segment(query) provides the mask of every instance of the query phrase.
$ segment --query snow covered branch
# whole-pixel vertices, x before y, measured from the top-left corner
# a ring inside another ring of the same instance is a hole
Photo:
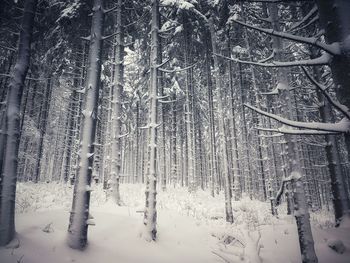
[[[257,66],[268,67],[282,67],[303,66],[315,66],[326,65],[330,63],[331,57],[328,53],[323,53],[320,57],[313,59],[304,60],[296,61],[283,62],[279,61],[273,61],[269,63],[259,62],[241,60],[239,59],[227,57],[219,54],[213,54],[215,55],[223,58],[229,60],[239,63],[248,64]]]
[[[295,135],[326,135],[339,134],[340,132],[321,131],[319,130],[302,130],[286,128],[287,127],[273,128],[275,129],[269,128],[257,127],[257,129],[261,131],[274,132],[282,134]]]
[[[340,121],[337,123],[328,123],[312,122],[310,123],[290,120],[275,114],[269,113],[247,104],[243,105],[254,111],[269,118],[273,119],[288,126],[318,131],[324,131],[338,133],[350,133],[350,120],[346,118],[344,118]]]
[[[263,28],[257,27],[234,19],[230,20],[233,22],[249,28],[274,36],[294,41],[301,43],[308,44],[315,46],[333,55],[338,55],[341,53],[340,50],[339,43],[327,44],[322,42],[315,37],[304,37],[291,34],[284,32],[277,31],[273,29]]]

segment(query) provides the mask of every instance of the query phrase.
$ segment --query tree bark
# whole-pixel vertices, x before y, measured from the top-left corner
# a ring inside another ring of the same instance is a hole
[[[122,14],[123,16],[122,4],[122,0],[118,0],[117,5],[118,5],[116,15],[116,35],[115,40],[116,42],[114,58],[115,58],[115,64],[113,80],[112,118],[112,167],[111,171],[112,185],[113,196],[117,205],[121,205],[119,185],[121,168],[121,113],[122,93],[124,82],[124,68],[123,64],[124,56],[123,39],[124,41],[123,27],[122,20],[123,22]]]
[[[5,127],[6,135],[4,157],[2,171],[2,179],[0,187],[0,246],[3,246],[9,243],[13,238],[15,234],[15,224],[14,219],[16,191],[17,172],[18,164],[18,152],[20,140],[20,107],[24,86],[24,82],[28,71],[30,60],[30,49],[32,38],[33,27],[37,3],[37,0],[25,0],[24,11],[22,19],[19,41],[18,54],[15,66],[13,70],[9,86],[9,90],[6,101],[7,105],[5,119]]]
[[[47,126],[47,121],[50,105],[51,98],[52,84],[52,77],[53,76],[49,75],[47,82],[45,93],[44,102],[42,109],[40,120],[39,131],[40,136],[39,137],[39,142],[37,160],[36,167],[35,165],[34,182],[36,183],[40,180],[40,176],[42,163],[43,154],[44,140],[46,132]]]
[[[338,43],[340,48],[340,54],[334,55],[331,61],[330,66],[333,78],[336,85],[335,89],[339,102],[346,106],[350,110],[350,29],[350,2],[343,0],[333,0],[327,1],[317,0],[316,2],[318,6],[321,27],[325,30],[325,39],[328,44]],[[345,216],[350,217],[350,205],[348,200],[346,201],[343,196],[343,202],[339,199],[334,201],[340,203],[335,206],[335,208],[343,205],[344,215],[339,214],[340,210],[337,209],[336,213],[336,217],[338,217],[338,221]],[[350,162],[350,134],[344,134],[347,151],[347,161]],[[345,187],[343,180],[337,175],[336,182],[332,183],[332,187],[339,187]],[[332,154],[335,159],[337,156],[330,152],[331,156]],[[341,201],[344,204],[340,204]]]
[[[159,0],[152,0],[152,10],[151,33],[151,53],[150,57],[151,77],[149,91],[149,119],[148,123],[149,131],[148,162],[147,175],[146,192],[145,190],[146,200],[144,218],[144,229],[143,236],[146,241],[155,241],[157,234],[156,224],[157,218],[156,201],[157,189],[156,191],[157,177],[157,102],[158,80],[157,60],[159,44],[159,38],[158,34],[159,28]]]
[[[285,139],[287,142],[287,148],[289,160],[288,160],[292,189],[293,187],[293,200],[295,205],[294,209],[295,209],[294,215],[296,220],[298,230],[299,242],[302,260],[303,263],[314,263],[318,262],[314,247],[314,243],[310,223],[310,217],[306,200],[306,196],[303,183],[303,178],[300,163],[299,149],[297,144],[291,135],[285,135]],[[291,94],[290,94],[287,71],[281,67],[277,72],[277,79],[278,85],[282,87],[279,91],[282,103],[286,105],[284,109],[284,115],[289,119],[294,119]],[[279,30],[278,13],[276,4],[269,4],[268,7],[271,22],[273,30]],[[278,61],[282,61],[283,57],[283,40],[272,36],[273,42],[273,48],[275,52],[275,56]]]
[[[223,106],[222,82],[219,70],[219,65],[218,56],[214,55],[213,59],[214,61],[214,68],[215,84],[217,88],[217,93],[218,111],[220,143],[219,144],[220,149],[220,153],[222,157],[222,174],[224,181],[225,205],[226,221],[233,224],[233,216],[231,200],[231,184],[229,168],[229,164],[225,134],[224,118],[225,118]],[[212,45],[212,49],[214,54],[218,54],[218,50],[216,44],[217,39],[212,18],[210,18],[209,22],[209,26],[211,35]]]
[[[102,39],[103,40],[102,34],[104,18],[103,4],[103,0],[94,0],[91,30],[91,35],[89,51],[89,63],[85,88],[85,107],[82,113],[83,116],[81,134],[79,160],[79,166],[76,177],[74,188],[72,210],[70,216],[67,241],[69,246],[74,249],[84,249],[87,244],[87,239],[88,225],[92,223],[89,214],[90,194],[91,190],[90,188],[92,172],[96,126],[96,119],[97,115],[99,91],[101,67]]]

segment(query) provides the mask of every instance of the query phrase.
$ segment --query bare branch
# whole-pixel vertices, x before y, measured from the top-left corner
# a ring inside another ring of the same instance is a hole
[[[86,37],[80,37],[81,39],[87,41],[91,41],[91,35],[90,35]]]
[[[155,68],[159,68],[163,66],[171,60],[169,59],[166,60],[160,64],[155,66],[157,67]]]
[[[119,32],[115,32],[109,35],[105,36],[102,37],[102,40],[105,40],[117,35],[121,33]],[[119,42],[118,44],[120,44]]]
[[[0,47],[7,50],[14,52],[18,51],[17,50],[16,48],[13,48],[6,46],[0,44]]]
[[[11,75],[9,74],[0,73],[0,76],[4,77],[8,78],[6,77],[11,77]]]
[[[117,5],[113,7],[108,9],[103,9],[104,14],[107,14],[114,11],[115,10],[120,6],[118,5]]]

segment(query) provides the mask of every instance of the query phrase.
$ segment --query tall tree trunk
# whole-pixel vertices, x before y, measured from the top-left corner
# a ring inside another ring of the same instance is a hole
[[[40,179],[41,168],[42,164],[43,152],[44,141],[47,127],[47,122],[50,105],[51,98],[52,84],[52,77],[53,76],[49,75],[47,82],[45,93],[44,102],[42,109],[41,117],[39,128],[40,129],[39,134],[40,134],[39,139],[38,153],[36,167],[35,165],[34,182],[37,183]]]
[[[219,135],[220,142],[219,140],[220,153],[222,157],[222,176],[224,180],[225,202],[226,221],[233,224],[233,216],[231,200],[231,184],[229,168],[229,162],[228,158],[226,141],[225,136],[225,132],[224,119],[225,117],[223,109],[223,103],[222,82],[220,74],[220,70],[219,65],[218,56],[214,55],[213,57],[214,63],[214,68],[215,84],[217,88],[217,93],[219,128]],[[216,44],[217,39],[212,18],[210,18],[209,23],[210,30],[212,43],[212,49],[214,54],[218,54],[218,50]]]
[[[239,200],[241,198],[240,173],[239,157],[238,150],[238,144],[237,131],[235,119],[236,119],[235,107],[233,78],[232,67],[232,61],[228,61],[229,87],[229,91],[230,97],[229,101],[230,113],[229,123],[230,121],[230,128],[232,129],[231,134],[232,156],[232,162],[233,180],[232,191],[234,195],[235,200]],[[231,52],[231,47],[230,43],[231,41],[229,31],[227,31],[227,43],[228,51]]]
[[[158,25],[159,17],[159,4],[158,0],[152,0],[152,10],[151,33],[151,53],[150,57],[151,77],[149,91],[149,119],[148,123],[149,131],[148,162],[147,175],[146,192],[145,190],[146,200],[144,218],[144,229],[143,236],[146,241],[155,241],[157,233],[156,226],[157,217],[156,202],[156,197],[157,191],[156,189],[157,179],[157,106],[158,76],[157,61],[158,63],[157,55],[158,57],[159,39],[158,33],[159,29]]]
[[[20,140],[20,105],[24,87],[24,83],[29,66],[30,60],[30,51],[35,13],[36,12],[37,0],[26,0],[24,6],[24,11],[22,19],[19,41],[18,54],[15,67],[14,67],[9,85],[9,90],[6,103],[5,128],[6,133],[4,157],[2,171],[2,179],[0,187],[0,246],[3,246],[10,242],[13,238],[15,233],[15,224],[14,220],[16,188],[18,161],[18,152]]]
[[[205,40],[206,47],[205,64],[207,80],[207,95],[208,99],[209,121],[209,132],[210,142],[209,146],[210,150],[210,188],[211,194],[214,198],[215,192],[215,180],[217,172],[216,161],[216,148],[215,131],[214,116],[213,93],[213,87],[211,75],[211,56],[210,47],[209,47],[211,42],[209,38]]]
[[[79,160],[79,166],[76,177],[74,188],[72,210],[70,216],[68,232],[68,244],[71,248],[78,249],[84,249],[87,244],[87,237],[88,225],[92,223],[89,214],[90,194],[91,190],[90,188],[93,164],[94,147],[96,128],[96,121],[98,106],[99,89],[101,69],[102,36],[104,17],[103,4],[103,0],[94,0],[89,52],[89,63],[87,77],[85,85],[85,92],[86,96],[84,108],[82,112],[83,116],[81,134]]]
[[[189,191],[194,191],[197,187],[196,176],[195,153],[195,145],[193,123],[193,108],[194,106],[192,102],[193,94],[192,68],[186,69],[185,88],[185,118],[187,153],[187,165],[188,183]],[[188,19],[187,14],[184,14],[183,18],[184,30],[184,59],[185,67],[189,67],[192,61],[191,46],[191,30]]]
[[[310,217],[308,210],[308,205],[306,201],[306,196],[303,183],[303,178],[300,163],[300,159],[298,145],[291,135],[284,135],[287,142],[287,148],[289,160],[288,162],[290,174],[291,183],[293,190],[293,199],[295,206],[295,213],[294,213],[297,225],[299,238],[299,242],[302,260],[303,263],[314,263],[318,262],[314,247],[314,243],[311,230]],[[285,69],[280,68],[277,72],[277,77],[278,87],[283,87],[279,90],[282,103],[286,105],[284,111],[284,115],[289,119],[294,119],[294,116],[292,104],[292,99],[289,88],[288,81],[288,75]],[[268,8],[273,29],[278,31],[280,26],[278,20],[278,12],[276,4],[269,4]],[[276,60],[281,61],[283,60],[283,40],[273,36],[273,48],[275,52]]]
[[[171,159],[171,165],[172,163],[171,170],[171,180],[174,186],[174,188],[177,182],[177,135],[177,118],[176,95],[175,90],[172,96],[172,101],[173,99],[172,106],[172,116],[171,120],[172,124],[171,137],[172,138],[171,145],[172,146],[171,153],[172,154]]]
[[[344,181],[345,176],[342,171],[341,166],[339,143],[334,135],[326,135],[325,138],[326,145],[325,148],[327,160],[327,164],[331,182],[331,186],[333,198],[332,198],[335,216],[336,224],[338,226],[343,216],[349,213],[350,205],[349,198],[347,195],[345,187],[346,187],[346,183]],[[319,100],[323,102],[319,110],[321,119],[324,122],[330,122],[334,121],[332,111],[328,101],[323,97],[319,90],[317,90],[317,96]],[[321,76],[320,71],[315,67],[313,71],[316,82],[317,80],[318,82]],[[317,55],[311,50],[314,58]]]
[[[66,150],[65,159],[65,166],[63,178],[64,178],[64,182],[67,182],[69,178],[72,173],[72,156],[75,149],[75,134],[78,127],[76,127],[77,115],[80,115],[80,109],[79,104],[80,104],[78,91],[80,88],[79,81],[77,77],[75,77],[73,83],[73,90],[70,96],[69,108],[68,121],[68,125],[66,130],[67,138],[67,144],[68,146]],[[81,67],[79,61],[78,55],[76,51],[75,64],[75,68],[78,69]]]
[[[338,43],[340,48],[340,53],[336,55],[332,58],[330,66],[333,78],[337,88],[335,90],[339,101],[349,109],[350,109],[350,45],[349,41],[350,37],[350,18],[349,14],[350,10],[350,1],[336,0],[325,1],[317,0],[316,2],[318,6],[321,27],[325,30],[325,37],[328,44]],[[343,202],[339,199],[334,201],[339,203],[337,205],[336,217],[339,217],[338,221],[345,216],[350,217],[350,203],[343,198]],[[342,192],[346,186],[338,175],[335,182],[331,185],[335,191],[334,187],[338,187]],[[347,151],[348,163],[350,162],[350,134],[344,134]],[[345,214],[341,215],[340,210],[340,206],[343,206]],[[337,158],[336,154],[332,153],[333,157]],[[345,193],[339,192],[339,194],[344,196]]]
[[[123,64],[124,56],[123,40],[124,38],[122,20],[123,22],[122,13],[123,15],[122,4],[122,0],[118,0],[117,5],[118,5],[116,15],[116,33],[115,42],[116,42],[114,58],[115,58],[115,63],[113,83],[112,115],[112,163],[111,176],[113,184],[112,189],[114,198],[117,205],[121,205],[119,186],[121,167],[121,113],[122,93],[124,82],[123,73],[124,75],[124,68]]]

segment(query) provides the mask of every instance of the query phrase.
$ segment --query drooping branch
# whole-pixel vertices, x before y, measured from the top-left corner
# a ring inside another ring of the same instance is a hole
[[[312,122],[310,123],[297,121],[293,121],[277,115],[275,114],[269,113],[247,104],[243,105],[260,114],[284,124],[291,127],[306,129],[312,130],[323,131],[338,133],[349,133],[350,131],[350,120],[346,118],[344,118],[340,121],[336,123],[328,123]]]
[[[319,48],[333,55],[338,55],[341,53],[340,50],[339,43],[327,44],[322,42],[315,37],[305,37],[299,36],[284,32],[277,31],[273,29],[263,28],[262,28],[255,26],[233,19],[229,21],[231,21],[246,27],[252,29],[274,36],[286,39],[297,42],[311,45]]]
[[[283,67],[304,66],[317,66],[326,65],[330,63],[331,57],[328,53],[323,53],[320,57],[313,59],[304,60],[296,61],[283,62],[279,61],[273,61],[269,63],[256,62],[252,61],[247,61],[234,58],[227,57],[219,54],[213,54],[215,55],[223,58],[229,60],[239,63],[252,65],[264,67]]]
[[[327,91],[327,87],[326,87],[320,83],[315,80],[306,69],[305,67],[302,67],[302,69],[307,77],[309,79],[311,83],[315,85],[317,89],[321,91],[322,93],[327,99],[332,106],[341,112],[344,116],[350,120],[350,111],[346,106],[342,104],[337,100],[331,97],[329,93]]]

